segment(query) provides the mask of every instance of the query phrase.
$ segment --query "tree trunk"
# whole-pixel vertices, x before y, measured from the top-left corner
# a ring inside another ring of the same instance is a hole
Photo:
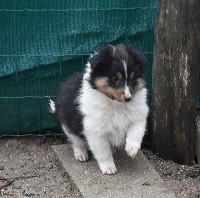
[[[196,125],[195,121],[197,112],[197,99],[200,64],[200,0],[182,0],[178,1],[170,0],[162,0],[159,8],[157,20],[157,25],[155,33],[154,59],[153,62],[153,109],[153,138],[152,136],[153,150],[157,153],[161,154],[164,158],[169,159],[182,164],[193,164],[194,156],[194,145],[195,141]]]

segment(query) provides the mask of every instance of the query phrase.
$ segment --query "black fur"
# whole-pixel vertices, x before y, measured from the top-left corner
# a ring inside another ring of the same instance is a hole
[[[146,63],[146,59],[144,55],[145,54],[143,54],[139,52],[137,52],[130,47],[131,46],[126,46],[127,53],[129,54],[128,65],[128,74],[130,69],[130,68],[134,69],[134,70],[136,73],[136,78],[140,78],[144,76],[144,70]]]
[[[63,83],[61,84],[57,99],[56,99],[55,103],[56,107],[56,113],[61,123],[66,125],[71,133],[75,134],[82,137],[81,133],[83,130],[83,125],[82,120],[83,117],[78,109],[78,104],[76,101],[76,99],[79,94],[80,89],[82,84],[83,74],[81,73],[76,75],[75,75],[68,79]]]

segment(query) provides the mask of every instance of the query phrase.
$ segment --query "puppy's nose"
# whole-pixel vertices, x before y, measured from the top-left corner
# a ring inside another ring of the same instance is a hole
[[[130,102],[131,100],[131,96],[130,98],[125,98],[125,100],[124,98],[125,102]]]

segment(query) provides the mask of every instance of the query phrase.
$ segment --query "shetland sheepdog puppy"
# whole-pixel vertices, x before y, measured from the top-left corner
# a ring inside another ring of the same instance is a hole
[[[137,153],[140,148],[145,131],[148,112],[147,99],[147,90],[145,87],[144,73],[145,59],[143,55],[137,52],[129,46],[121,44],[115,46],[109,45],[103,46],[90,56],[84,72],[73,76],[65,81],[61,86],[57,97],[55,101],[50,100],[50,104],[51,112],[56,114],[61,124],[62,129],[68,138],[73,149],[75,159],[79,161],[88,161],[88,155],[87,148],[89,148],[97,161],[100,168],[103,174],[114,174],[117,172],[112,153],[112,148],[124,145],[127,154],[133,158]]]

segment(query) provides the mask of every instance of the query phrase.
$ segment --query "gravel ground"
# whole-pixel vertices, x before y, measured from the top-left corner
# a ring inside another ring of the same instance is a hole
[[[61,198],[67,197],[70,198],[81,198],[81,195],[57,161],[53,152],[51,149],[51,145],[66,143],[65,140],[59,137],[49,136],[43,136],[41,137],[29,137],[7,138],[0,138],[0,191],[0,197],[17,197],[15,198],[24,197]],[[177,197],[200,198],[200,165],[188,166],[184,166],[176,164],[170,161],[166,161],[154,155],[148,150],[144,150],[145,154],[164,180],[166,187],[175,192]]]
[[[166,187],[175,192],[176,197],[181,198],[200,198],[200,164],[196,164],[192,166],[180,165],[168,160],[165,160],[155,155],[149,150],[143,150],[143,152],[149,160],[152,163],[156,170],[160,175],[163,180]]]
[[[60,144],[64,142],[61,138],[55,137],[43,137],[31,137],[9,138],[0,138],[0,143],[0,197],[11,198],[31,197],[54,198],[62,198],[66,197],[71,198],[79,198],[81,197],[79,192],[72,183],[65,172],[59,165],[51,149],[51,145]]]

